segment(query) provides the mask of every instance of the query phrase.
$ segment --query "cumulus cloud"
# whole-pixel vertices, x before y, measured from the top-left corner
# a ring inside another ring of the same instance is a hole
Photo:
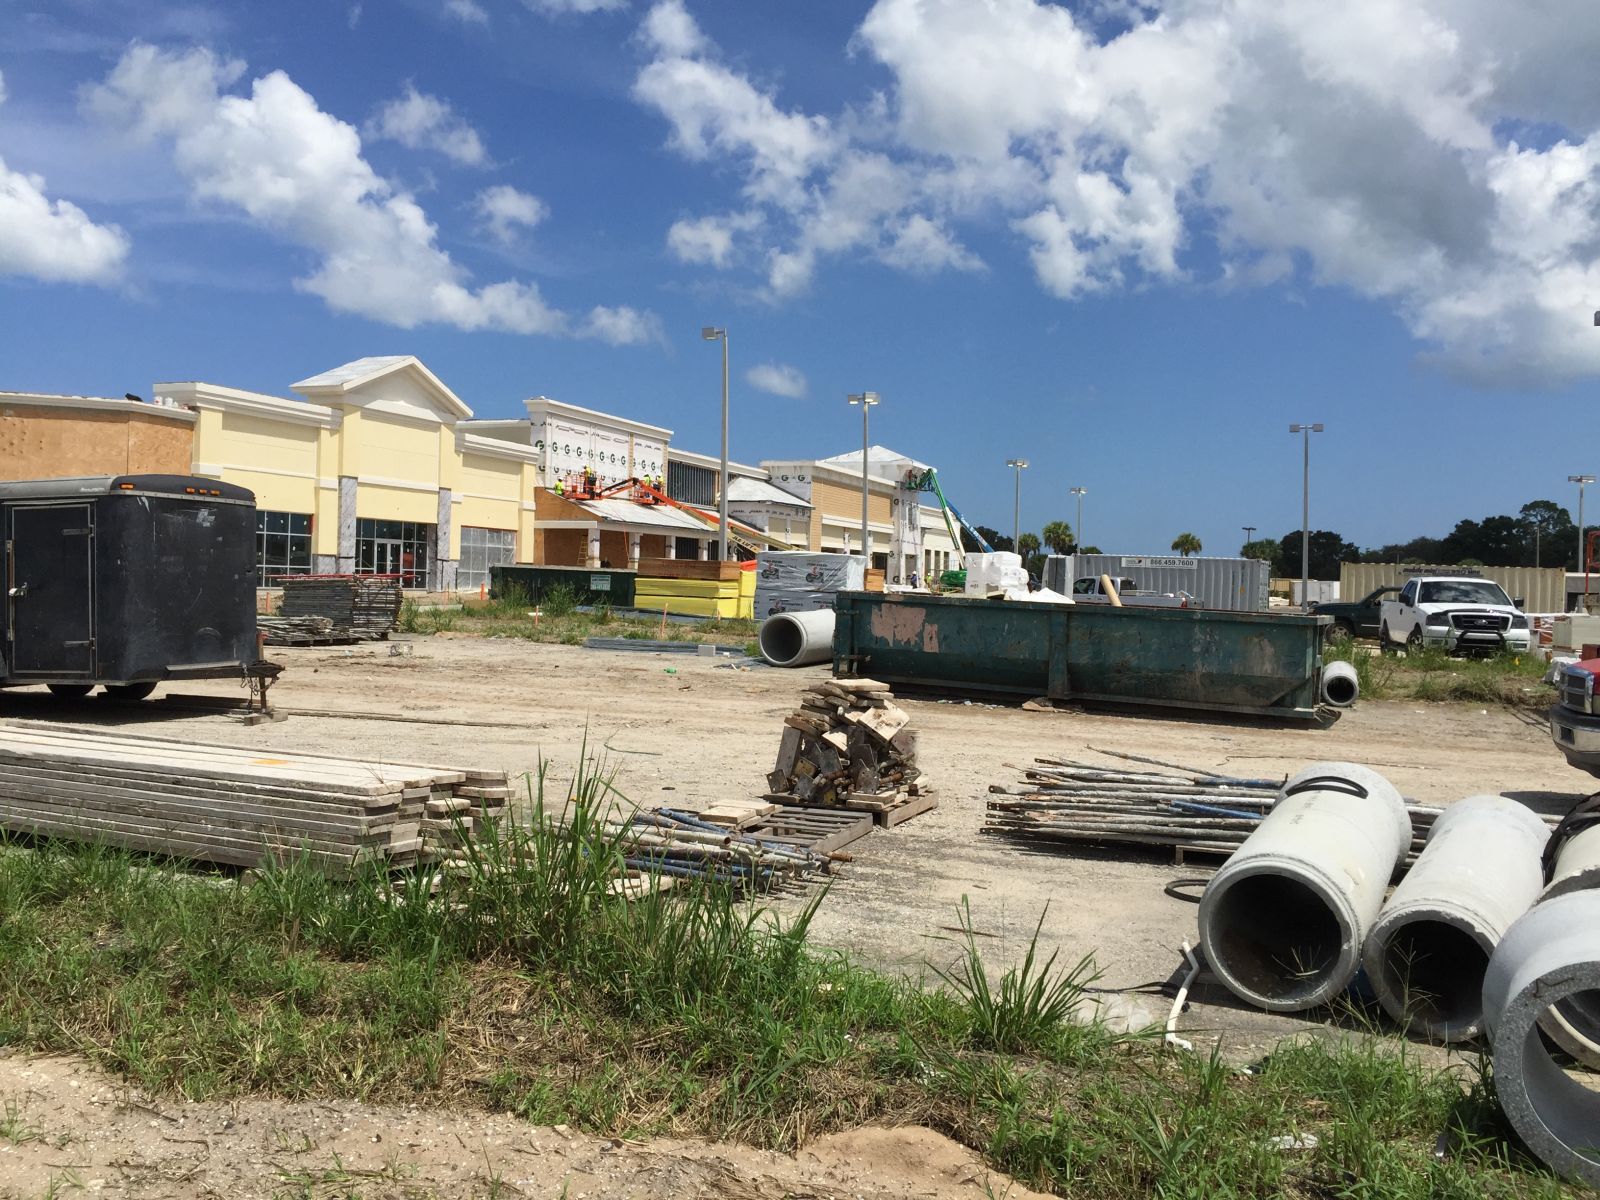
[[[793,366],[774,363],[767,363],[752,367],[745,374],[746,382],[759,390],[782,397],[796,399],[804,397],[807,391],[807,381],[802,372]]]
[[[836,113],[809,113],[784,103],[777,91],[726,65],[679,0],[660,0],[640,27],[648,59],[635,80],[635,97],[666,119],[670,145],[687,158],[737,170],[745,209],[761,213],[760,241],[739,257],[715,218],[689,216],[673,226],[668,245],[679,258],[722,268],[740,259],[761,264],[770,297],[803,291],[829,256],[867,254],[898,270],[980,270],[983,264],[957,235],[970,227],[1013,232],[1045,291],[1067,300],[1124,288],[1189,282],[1249,285],[1298,278],[1386,302],[1441,363],[1477,374],[1555,380],[1600,370],[1600,342],[1588,318],[1600,293],[1600,91],[1591,84],[1600,38],[1591,0],[1550,0],[1534,22],[1497,0],[1225,0],[1104,0],[1074,8],[1041,0],[875,0],[850,47],[888,72],[884,90]]]
[[[735,239],[753,231],[761,225],[761,214],[756,211],[680,220],[674,223],[669,230],[667,240],[669,249],[678,260],[685,263],[709,265],[720,269],[732,266],[735,255]]]
[[[501,243],[509,244],[515,241],[520,230],[533,228],[548,216],[548,208],[541,199],[509,185],[495,185],[480,192],[476,198],[474,206],[480,225]]]
[[[0,72],[0,104],[4,103],[8,94],[6,88],[4,76],[3,72]]]
[[[558,16],[571,14],[586,15],[599,12],[623,10],[629,7],[629,0],[523,0],[524,4],[532,11],[549,16]]]
[[[488,25],[489,13],[475,0],[445,0],[444,10],[446,14],[466,24]]]
[[[141,137],[170,142],[174,165],[197,199],[236,209],[257,225],[309,253],[316,265],[294,285],[340,311],[407,328],[435,322],[463,329],[598,337],[619,342],[641,341],[639,329],[650,320],[624,309],[598,310],[579,320],[548,304],[535,284],[504,280],[473,289],[464,270],[437,244],[437,230],[414,198],[381,178],[362,156],[360,136],[352,126],[320,110],[313,98],[279,70],[254,80],[247,96],[224,91],[244,74],[244,65],[199,48],[176,53],[137,43],[126,51],[104,82],[85,90],[85,108]]]
[[[448,102],[418,90],[409,82],[402,95],[384,104],[367,124],[365,131],[369,137],[393,140],[411,149],[429,149],[442,154],[463,165],[480,166],[487,164],[488,156],[480,136],[472,126],[455,112]]]

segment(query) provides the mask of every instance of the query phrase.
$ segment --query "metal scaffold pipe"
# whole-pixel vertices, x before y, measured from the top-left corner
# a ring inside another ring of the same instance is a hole
[[[1477,795],[1447,806],[1434,823],[1423,851],[1382,910],[1366,942],[1363,962],[1380,1003],[1391,1016],[1433,1039],[1448,1042],[1468,1040],[1480,1032],[1483,1016],[1483,981],[1493,950],[1510,926],[1537,900],[1542,883],[1541,854],[1551,831],[1544,821],[1525,806],[1502,796]]]
[[[1365,938],[1381,907],[1387,882],[1411,845],[1412,827],[1402,796],[1381,774],[1355,763],[1325,762],[1312,765],[1285,784],[1280,800],[1208,884],[1200,905],[1199,928],[1206,959],[1232,993],[1268,1011],[1300,1011],[1330,1001],[1345,989],[1358,969]]]

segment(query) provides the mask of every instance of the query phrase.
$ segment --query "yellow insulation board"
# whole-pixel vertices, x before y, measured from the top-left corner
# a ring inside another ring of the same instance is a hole
[[[653,577],[641,577],[636,580],[635,589],[636,597],[647,595],[655,596],[692,598],[712,600],[733,600],[739,596],[739,580],[720,581],[710,580],[676,579]]]
[[[646,593],[636,591],[635,608],[660,613],[664,608],[669,614],[708,617],[718,617],[729,618],[750,613],[749,605],[736,597],[713,599],[690,596],[671,596]]]

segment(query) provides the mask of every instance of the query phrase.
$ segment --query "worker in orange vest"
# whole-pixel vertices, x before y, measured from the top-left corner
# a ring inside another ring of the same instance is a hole
[[[586,493],[592,498],[596,490],[596,474],[592,466],[586,465],[584,469],[584,484]]]

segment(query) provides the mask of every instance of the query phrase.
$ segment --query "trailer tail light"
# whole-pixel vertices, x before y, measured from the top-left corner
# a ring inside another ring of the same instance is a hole
[[[219,489],[210,489],[209,494],[213,496],[220,497],[221,493]]]
[[[136,485],[131,483],[122,483],[118,485],[120,490],[135,490]]]
[[[186,487],[184,490],[186,494],[196,494],[196,488],[192,487]]]

